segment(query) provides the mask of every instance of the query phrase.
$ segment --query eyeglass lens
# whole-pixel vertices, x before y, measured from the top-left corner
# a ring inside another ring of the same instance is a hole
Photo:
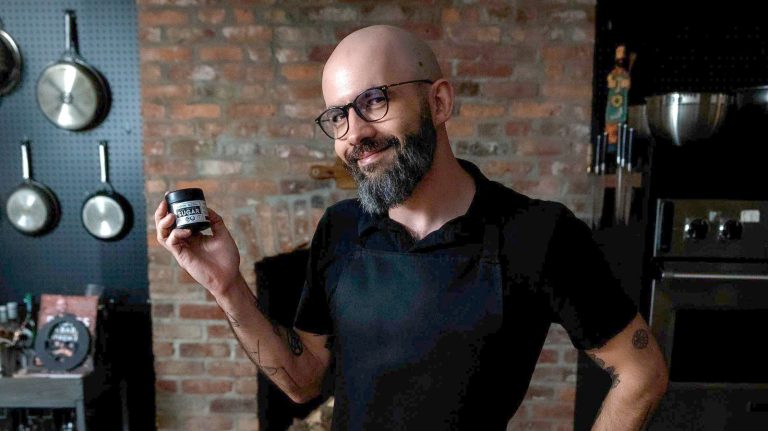
[[[387,111],[387,97],[385,91],[380,88],[373,88],[367,90],[356,97],[351,104],[342,108],[332,108],[323,113],[319,121],[319,123],[325,133],[337,139],[345,135],[348,129],[348,124],[349,108],[352,107],[365,121],[377,121],[384,117]]]

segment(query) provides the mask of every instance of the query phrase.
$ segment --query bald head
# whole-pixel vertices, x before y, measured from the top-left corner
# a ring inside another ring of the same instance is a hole
[[[355,96],[361,91],[372,86],[389,84],[403,81],[421,79],[437,80],[442,78],[442,73],[434,54],[428,45],[408,31],[393,26],[377,25],[364,28],[354,32],[342,40],[333,52],[324,67],[322,81],[323,93],[327,105],[338,105]]]

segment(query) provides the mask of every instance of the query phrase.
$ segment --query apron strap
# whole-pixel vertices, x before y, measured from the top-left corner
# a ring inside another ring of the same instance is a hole
[[[500,230],[499,225],[501,224],[501,220],[497,218],[491,219],[483,219],[484,229],[484,239],[483,239],[481,260],[491,264],[495,264],[499,263],[500,235]]]

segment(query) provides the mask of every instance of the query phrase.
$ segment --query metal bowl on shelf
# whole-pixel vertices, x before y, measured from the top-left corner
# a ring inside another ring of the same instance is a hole
[[[669,143],[678,146],[704,141],[715,135],[724,123],[732,100],[730,95],[722,93],[683,93],[676,92],[646,97],[648,122],[651,133],[656,141]]]

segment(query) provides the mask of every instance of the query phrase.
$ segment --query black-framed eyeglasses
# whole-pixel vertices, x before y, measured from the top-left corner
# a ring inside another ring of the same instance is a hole
[[[360,118],[368,122],[381,120],[388,112],[388,105],[389,100],[387,90],[392,87],[408,84],[417,83],[425,83],[432,84],[433,80],[422,79],[401,82],[369,88],[361,93],[351,102],[343,106],[330,107],[314,120],[320,127],[323,132],[331,139],[340,139],[346,135],[349,129],[348,117],[349,115],[349,107],[353,108]]]

